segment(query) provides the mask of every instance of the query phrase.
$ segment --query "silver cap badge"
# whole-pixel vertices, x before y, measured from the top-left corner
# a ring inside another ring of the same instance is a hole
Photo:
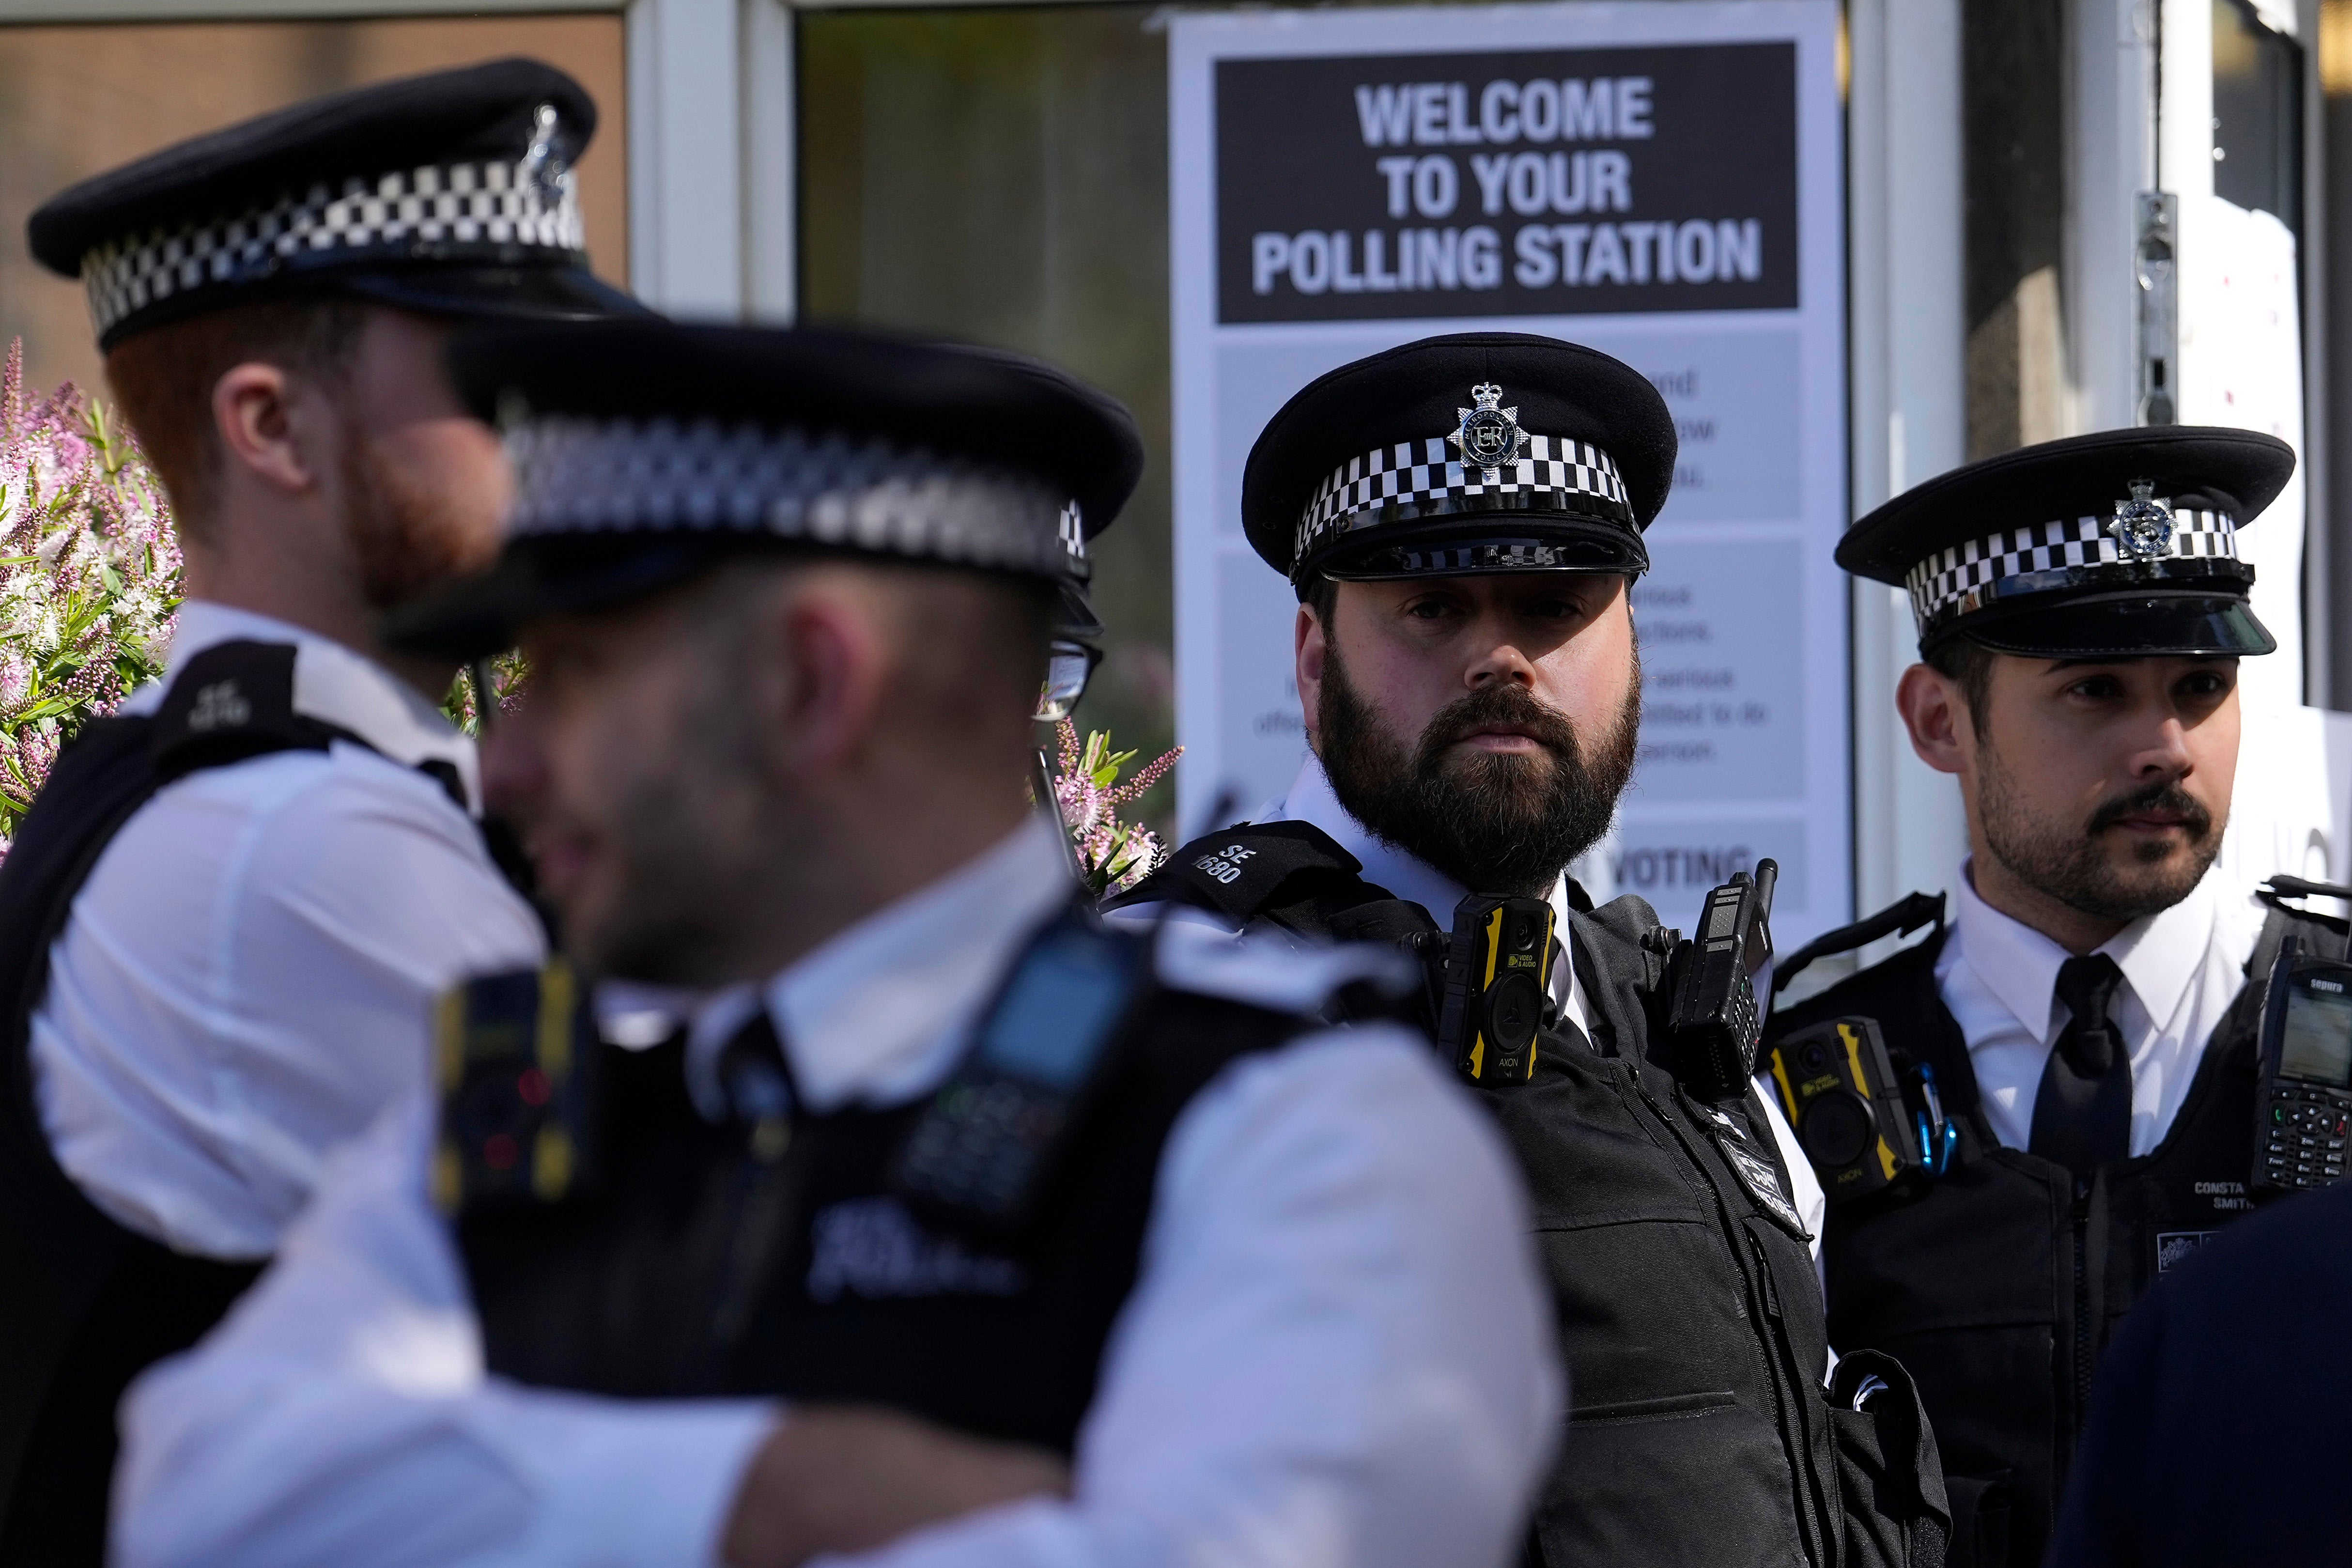
[[[1481,470],[1480,483],[1500,483],[1502,465],[1515,462],[1528,438],[1517,421],[1517,409],[1500,407],[1503,390],[1497,384],[1477,384],[1471,390],[1475,408],[1457,408],[1461,425],[1446,438],[1459,448],[1465,468],[1475,467]]]
[[[2131,484],[2131,500],[2115,503],[2115,517],[2105,530],[2116,538],[2125,557],[2135,560],[2146,560],[2166,555],[2170,552],[2174,530],[2174,516],[2164,503],[2153,500],[2153,482],[2135,479]]]

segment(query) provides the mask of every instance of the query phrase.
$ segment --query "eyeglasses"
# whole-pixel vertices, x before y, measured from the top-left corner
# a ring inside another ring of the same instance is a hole
[[[1048,670],[1041,689],[1034,718],[1040,722],[1058,721],[1068,717],[1086,690],[1094,672],[1105,656],[1101,647],[1075,640],[1055,639],[1050,646]]]

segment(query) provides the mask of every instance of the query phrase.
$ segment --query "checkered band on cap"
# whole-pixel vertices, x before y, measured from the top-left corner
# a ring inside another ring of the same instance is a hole
[[[1447,438],[1441,437],[1377,449],[1338,468],[1319,488],[1299,520],[1293,570],[1329,539],[1391,521],[1414,520],[1456,512],[1562,510],[1601,517],[1633,528],[1632,509],[1617,466],[1608,454],[1592,445],[1529,434],[1526,455],[1488,470],[1449,455]],[[1484,482],[1486,472],[1498,473],[1498,482]]]
[[[428,249],[436,258],[459,259],[476,247],[487,259],[520,247],[580,259],[586,239],[573,177],[528,155],[519,160],[452,163],[320,184],[242,216],[110,242],[93,248],[81,262],[81,279],[100,336],[143,309],[197,289],[258,281],[289,268],[406,257]]]
[[[697,421],[530,416],[507,423],[504,438],[517,475],[517,500],[509,525],[515,538],[628,531],[747,533],[1044,576],[1061,575],[1084,563],[1061,535],[1060,521],[1069,504],[1041,480],[876,439]]]
[[[2102,566],[2139,568],[2180,561],[2237,560],[2234,521],[2227,514],[2205,510],[2172,510],[2170,532],[2163,552],[2144,555],[2126,551],[2113,532],[2115,519],[2088,516],[2015,528],[1937,552],[1913,568],[1906,579],[1917,626],[1924,636],[1932,625],[1983,607],[2003,594],[2060,587],[2094,588]],[[2145,580],[2141,572],[2114,574],[2118,586]],[[2063,579],[2040,579],[2039,574],[2065,573]]]

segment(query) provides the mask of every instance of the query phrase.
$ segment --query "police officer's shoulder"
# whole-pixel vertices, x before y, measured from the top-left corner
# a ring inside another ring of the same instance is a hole
[[[1381,995],[1399,995],[1418,982],[1409,960],[1394,949],[1376,943],[1343,943],[1303,948],[1272,934],[1246,931],[1236,934],[1192,922],[1160,921],[1153,937],[1153,974],[1163,988],[1304,1019],[1318,1017],[1336,1001],[1364,991]]]
[[[1908,935],[1931,923],[1934,929],[1926,940],[1912,942],[1801,1001],[1785,1005],[1775,1003],[1766,1025],[1767,1036],[1778,1039],[1795,1030],[1832,1017],[1906,1016],[1923,985],[1932,986],[1934,964],[1946,935],[1944,895],[1915,892],[1865,919],[1830,931],[1790,953],[1775,967],[1775,988],[1791,982],[1816,961],[1855,950],[1889,935]]]
[[[1385,890],[1361,880],[1362,862],[1321,830],[1304,821],[1283,820],[1255,824],[1242,824],[1202,836],[1171,852],[1162,864],[1135,887],[1104,902],[1108,913],[1160,902],[1213,911],[1235,927],[1245,926],[1268,912],[1337,895],[1349,901],[1389,897]]]

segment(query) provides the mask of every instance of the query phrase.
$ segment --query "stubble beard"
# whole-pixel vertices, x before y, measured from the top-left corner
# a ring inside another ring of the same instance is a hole
[[[2126,923],[2172,907],[2191,893],[2217,857],[2222,834],[2209,810],[2174,781],[2166,781],[2107,800],[2080,824],[2070,824],[2037,814],[2025,803],[1993,751],[1986,750],[1979,777],[1979,812],[1987,852],[2021,881],[2062,904],[2095,919]],[[2152,840],[2137,845],[2129,863],[2143,874],[2117,867],[2102,841],[2102,835],[2128,815],[2158,808],[2182,816],[2186,845]]]
[[[1413,856],[1472,891],[1491,895],[1545,897],[1567,866],[1606,834],[1635,761],[1641,694],[1638,658],[1620,714],[1588,751],[1567,718],[1517,684],[1500,683],[1468,693],[1434,714],[1410,752],[1352,688],[1335,642],[1328,640],[1318,703],[1320,761],[1340,804],[1372,835]],[[1498,722],[1523,727],[1538,744],[1538,752],[1449,755],[1450,749],[1474,728]]]
[[[358,564],[363,598],[371,608],[381,611],[396,607],[490,564],[464,518],[464,501],[387,458],[364,429],[347,422],[344,430],[342,467],[348,534]]]

